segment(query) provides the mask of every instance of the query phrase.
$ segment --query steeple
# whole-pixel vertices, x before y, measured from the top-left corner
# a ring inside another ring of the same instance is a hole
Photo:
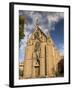
[[[36,26],[39,26],[39,19],[37,17],[36,22]]]

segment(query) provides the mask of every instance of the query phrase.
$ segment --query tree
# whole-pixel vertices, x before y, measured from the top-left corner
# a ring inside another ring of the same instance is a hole
[[[25,20],[26,20],[24,16],[19,16],[19,46],[20,48],[20,44],[21,38],[22,40],[25,35],[24,32],[24,28]]]

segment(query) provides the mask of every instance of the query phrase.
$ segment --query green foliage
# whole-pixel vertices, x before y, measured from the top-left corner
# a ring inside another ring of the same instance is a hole
[[[24,30],[25,18],[24,16],[19,16],[19,44],[20,44],[21,39],[23,39],[24,35],[25,37]],[[21,45],[19,45],[19,46],[20,46]]]

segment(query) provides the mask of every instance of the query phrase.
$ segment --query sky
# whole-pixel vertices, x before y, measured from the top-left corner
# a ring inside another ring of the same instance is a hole
[[[41,29],[46,35],[47,36],[48,36],[48,32],[49,32],[51,36],[53,41],[61,54],[64,54],[64,13],[62,12],[52,12],[38,11],[29,11],[19,10],[19,15],[21,15],[25,17],[26,19],[26,21],[24,25],[24,31],[25,37],[21,40],[20,45],[21,45],[19,49],[19,62],[22,62],[24,60],[25,54],[25,49],[28,38],[30,37],[32,32],[33,32],[36,25],[36,21],[38,18],[39,25]]]

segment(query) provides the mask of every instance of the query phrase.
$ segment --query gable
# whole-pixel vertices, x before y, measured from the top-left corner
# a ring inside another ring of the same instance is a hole
[[[42,31],[39,27],[36,27],[34,31],[33,33],[32,31],[32,34],[28,41],[34,40],[38,39],[36,40],[42,41],[42,42],[47,40],[47,37]]]

